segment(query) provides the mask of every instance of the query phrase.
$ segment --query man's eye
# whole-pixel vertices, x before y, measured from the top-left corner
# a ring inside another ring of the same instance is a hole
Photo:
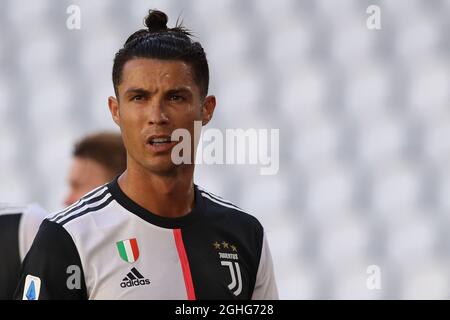
[[[144,96],[142,95],[136,95],[132,97],[132,101],[140,101],[144,99]]]
[[[179,95],[170,95],[169,98],[170,101],[183,101],[184,99],[185,98]]]

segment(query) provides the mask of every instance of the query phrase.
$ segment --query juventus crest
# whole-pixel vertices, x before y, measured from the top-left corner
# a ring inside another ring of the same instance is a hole
[[[229,290],[236,296],[240,295],[242,291],[242,278],[237,251],[237,247],[228,243],[224,241],[220,243],[217,241],[213,244],[216,250],[222,250],[219,253],[220,262],[223,267],[227,268],[230,273],[230,277],[231,281],[228,285]],[[222,252],[226,250],[228,252]]]

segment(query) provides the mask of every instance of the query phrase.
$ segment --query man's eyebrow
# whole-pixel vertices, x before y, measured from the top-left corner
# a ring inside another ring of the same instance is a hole
[[[182,86],[181,87],[177,87],[167,90],[167,94],[184,93],[192,94],[192,90],[188,87]]]
[[[150,95],[150,91],[147,90],[143,88],[132,87],[128,89],[127,89],[124,94],[125,95],[133,94]]]

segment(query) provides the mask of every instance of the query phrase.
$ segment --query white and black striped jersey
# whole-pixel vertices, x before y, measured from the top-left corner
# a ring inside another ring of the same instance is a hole
[[[41,223],[48,213],[36,204],[24,206],[20,206],[3,203],[0,203],[0,250],[2,256],[0,260],[0,299],[12,299],[19,279],[20,267],[25,255],[30,248],[32,243]]]
[[[20,281],[15,295],[17,299],[227,299],[278,299],[271,256],[263,228],[256,218],[246,213],[231,203],[202,189],[195,185],[195,206],[189,214],[178,218],[167,218],[156,215],[141,207],[124,194],[115,180],[110,183],[96,189],[83,197],[75,204],[56,214],[50,216],[43,222],[30,251],[25,259]]]

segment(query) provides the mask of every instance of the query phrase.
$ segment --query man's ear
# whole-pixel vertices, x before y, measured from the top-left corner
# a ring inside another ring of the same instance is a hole
[[[210,120],[212,119],[216,104],[216,100],[215,96],[211,95],[212,96],[207,96],[204,100],[203,104],[202,121],[202,125],[204,126],[209,123]]]
[[[116,98],[112,96],[108,97],[108,104],[110,112],[115,123],[120,127],[120,119],[119,104]]]

